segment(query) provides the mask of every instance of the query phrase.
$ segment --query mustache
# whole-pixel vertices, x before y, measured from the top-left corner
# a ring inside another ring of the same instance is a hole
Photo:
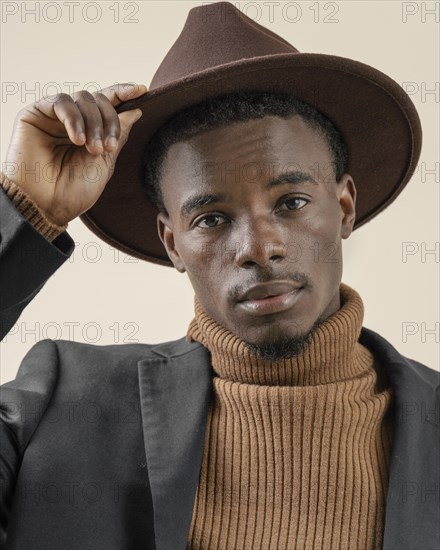
[[[273,269],[269,270],[262,270],[258,273],[258,277],[252,279],[234,287],[230,290],[229,295],[230,299],[235,300],[245,292],[248,288],[257,284],[274,282],[275,281],[290,281],[296,284],[299,284],[305,288],[312,289],[312,281],[310,277],[307,273],[298,271],[286,273],[275,273]]]

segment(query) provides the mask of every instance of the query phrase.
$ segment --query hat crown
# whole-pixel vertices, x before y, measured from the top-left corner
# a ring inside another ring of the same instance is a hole
[[[188,12],[185,24],[180,34],[158,68],[149,86],[150,90],[169,84],[176,80],[191,76],[202,71],[248,58],[261,57],[270,55],[299,53],[297,49],[275,33],[260,25],[243,13],[230,2],[223,1],[195,7]]]

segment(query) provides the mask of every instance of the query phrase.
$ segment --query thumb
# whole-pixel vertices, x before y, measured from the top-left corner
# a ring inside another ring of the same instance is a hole
[[[117,149],[112,152],[112,156],[114,161],[115,161],[121,150],[127,141],[132,127],[136,121],[140,119],[143,113],[142,113],[141,109],[134,109],[118,114],[120,121],[121,133],[118,141],[118,145]]]

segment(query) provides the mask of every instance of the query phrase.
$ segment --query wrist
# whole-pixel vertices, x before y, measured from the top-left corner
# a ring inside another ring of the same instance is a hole
[[[13,203],[22,216],[38,230],[48,241],[53,241],[56,237],[67,229],[68,223],[60,225],[51,221],[39,207],[14,181],[9,179],[3,172],[0,172],[0,184],[8,197]]]

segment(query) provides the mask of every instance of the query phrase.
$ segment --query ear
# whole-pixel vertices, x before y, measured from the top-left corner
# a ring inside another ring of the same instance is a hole
[[[340,206],[343,214],[341,231],[341,235],[344,240],[351,235],[356,217],[356,208],[355,208],[357,192],[353,178],[348,174],[343,174],[339,181],[337,183],[338,193]]]
[[[172,262],[174,266],[180,273],[184,273],[186,270],[178,252],[175,246],[174,237],[174,233],[171,222],[169,216],[164,213],[159,212],[157,216],[157,228],[159,236],[166,250],[168,255]]]

